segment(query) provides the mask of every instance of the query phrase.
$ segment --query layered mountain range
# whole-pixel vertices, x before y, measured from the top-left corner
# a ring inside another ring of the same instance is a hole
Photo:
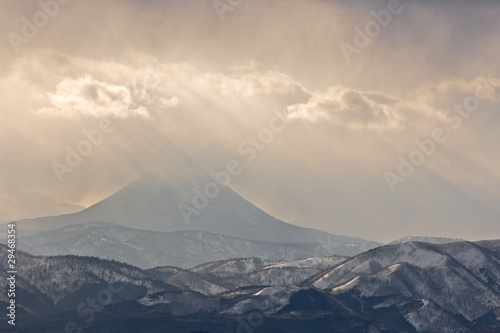
[[[146,270],[114,261],[88,257],[69,256],[41,257],[18,251],[18,330],[24,332],[63,332],[66,326],[86,332],[243,332],[251,330],[263,332],[498,332],[500,328],[500,241],[441,243],[439,244],[412,242],[380,247],[352,257],[329,256],[287,261],[264,260],[260,258],[242,258],[210,262],[187,269],[165,266]],[[7,247],[0,246],[0,260],[2,266],[7,262]],[[0,305],[7,306],[7,295],[1,294]],[[7,267],[2,267],[1,284],[6,284],[5,272]],[[7,321],[3,319],[0,330],[8,331]]]
[[[223,182],[223,177],[214,174],[192,178],[166,173],[145,175],[108,198],[82,211],[72,214],[17,221],[16,284],[17,323],[14,330],[2,319],[0,331],[12,332],[310,332],[500,332],[500,240],[469,242],[458,239],[427,237],[406,237],[386,245],[357,238],[335,235],[286,223],[271,216],[244,199]],[[1,285],[7,291],[7,247],[0,244]],[[0,306],[6,306],[9,299],[4,291],[0,296]]]
[[[383,244],[357,238],[334,235],[321,231],[293,225],[276,219],[243,198],[224,183],[222,175],[212,174],[190,177],[181,172],[170,173],[161,172],[146,174],[116,193],[92,206],[77,213],[16,221],[16,225],[21,235],[18,241],[19,248],[33,254],[44,255],[87,255],[118,260],[143,268],[150,268],[163,265],[171,265],[185,268],[210,261],[240,257],[260,257],[266,259],[282,259],[291,260],[314,256],[341,255],[355,255]],[[201,207],[200,200],[205,204]]]

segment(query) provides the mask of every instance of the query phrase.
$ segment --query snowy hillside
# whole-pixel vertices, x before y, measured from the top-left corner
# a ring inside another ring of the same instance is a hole
[[[113,301],[99,309],[94,321],[85,326],[85,332],[162,332],[166,327],[175,332],[235,332],[257,328],[264,332],[363,332],[398,333],[429,332],[433,333],[472,332],[480,333],[498,332],[500,327],[500,256],[497,251],[500,241],[490,241],[435,244],[416,242],[384,246],[365,252],[354,257],[314,257],[297,260],[266,260],[256,257],[231,259],[208,262],[189,269],[165,266],[144,270],[114,261],[75,256],[39,257],[18,251],[19,267],[18,290],[29,297],[19,297],[19,308],[25,311],[20,329],[27,331],[60,331],[69,320],[84,324],[84,319],[76,309],[86,298],[116,284],[124,288],[112,295]],[[0,246],[0,258],[5,266],[7,252],[5,246]],[[6,297],[2,295],[0,306],[6,306]],[[5,331],[5,323],[0,323],[0,330]],[[6,283],[4,273],[1,278]]]
[[[410,242],[423,242],[435,244],[445,244],[449,243],[465,241],[464,239],[451,238],[441,237],[436,237],[416,236],[408,236],[403,238],[395,240],[389,243],[389,245],[400,244]]]

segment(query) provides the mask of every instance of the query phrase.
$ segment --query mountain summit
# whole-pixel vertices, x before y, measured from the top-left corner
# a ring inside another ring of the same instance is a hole
[[[18,221],[20,229],[51,230],[70,225],[86,223],[95,221],[112,223],[127,227],[166,232],[194,230],[251,240],[287,243],[341,243],[360,244],[366,241],[362,239],[332,235],[325,232],[293,225],[276,219],[246,200],[228,186],[223,172],[193,176],[187,172],[169,172],[147,173],[109,197],[82,211],[72,214]]]

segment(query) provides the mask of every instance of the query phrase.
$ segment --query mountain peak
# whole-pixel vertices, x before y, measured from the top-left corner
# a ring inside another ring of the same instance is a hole
[[[54,217],[40,218],[28,224],[34,228],[48,230],[74,224],[79,224],[95,221],[112,223],[127,227],[166,232],[186,230],[197,230],[250,240],[286,243],[317,243],[319,239],[334,238],[334,243],[345,243],[358,244],[366,240],[348,237],[330,235],[325,232],[293,225],[276,219],[243,198],[229,187],[230,176],[228,171],[205,172],[193,165],[182,169],[177,168],[147,173],[109,197],[78,213]]]

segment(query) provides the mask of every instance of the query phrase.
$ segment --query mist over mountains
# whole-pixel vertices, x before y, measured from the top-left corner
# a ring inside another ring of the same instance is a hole
[[[328,255],[354,255],[380,245],[379,243],[352,237],[333,235],[322,231],[296,226],[276,219],[247,201],[235,192],[215,175],[205,175],[189,178],[186,173],[180,172],[174,177],[163,172],[146,174],[111,196],[80,212],[72,214],[16,221],[17,227],[24,236],[19,239],[19,247],[33,254],[46,255],[89,255],[117,260],[145,268],[166,265],[171,265],[186,268],[206,262],[237,257],[260,257],[266,259],[284,259],[289,260]],[[218,187],[219,193],[211,198],[205,198],[209,202],[186,220],[180,207],[187,204],[191,207],[200,207],[196,202],[198,193],[202,193],[208,184]]]
[[[250,257],[254,256],[266,259],[281,259],[290,260],[306,258],[313,256],[325,256],[332,252],[339,255],[354,255],[379,245],[378,243],[367,241],[361,243],[329,242],[328,234],[324,237],[325,241],[320,238],[316,241],[296,243],[289,242],[285,243],[252,240],[233,237],[201,231],[185,231],[163,232],[128,228],[109,223],[95,222],[69,226],[53,231],[48,231],[33,235],[22,237],[19,242],[19,248],[32,254],[45,255],[64,255],[68,254],[92,256],[117,260],[143,268],[151,268],[164,265],[169,265],[187,268],[210,261],[240,257]]]
[[[72,214],[17,221],[19,229],[44,230],[52,230],[65,226],[90,222],[103,222],[112,223],[127,227],[169,232],[181,230],[195,230],[260,241],[287,242],[316,242],[318,237],[325,236],[325,232],[301,227],[289,224],[274,218],[247,201],[215,177],[208,175],[200,175],[193,178],[186,178],[188,174],[180,173],[174,176],[161,172],[146,174],[109,197],[82,211]],[[221,190],[212,198],[207,198],[208,202],[205,208],[198,210],[198,214],[190,215],[187,221],[183,216],[180,208],[181,204],[190,205],[195,209],[193,202],[197,200],[199,192],[203,192],[207,184],[215,185]],[[350,237],[329,235],[339,242],[360,243],[366,240]]]
[[[357,238],[335,235],[282,222],[254,206],[224,184],[220,184],[220,192],[186,222],[179,207],[182,203],[196,205],[192,198],[207,184],[218,182],[212,177],[166,179],[163,173],[145,175],[108,198],[78,213],[16,221],[20,233],[18,240],[18,326],[24,332],[81,330],[85,332],[164,332],[165,327],[177,332],[242,332],[256,329],[263,332],[493,332],[500,328],[500,255],[500,241],[469,242],[457,239],[438,237],[404,237],[387,245]],[[1,245],[2,284],[7,284],[7,247]],[[8,299],[5,293],[0,296],[0,305],[7,305]]]
[[[500,333],[500,55],[500,0],[436,0],[432,1],[366,0],[207,0],[58,0],[12,1],[0,1],[0,284],[0,333],[493,333]]]

